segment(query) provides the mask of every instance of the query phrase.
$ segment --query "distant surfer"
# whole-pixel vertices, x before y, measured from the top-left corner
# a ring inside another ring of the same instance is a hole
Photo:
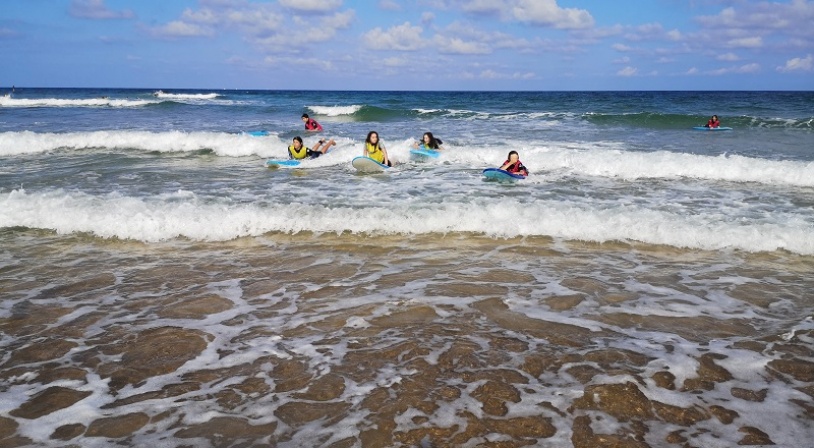
[[[522,163],[519,159],[519,155],[517,151],[512,150],[508,154],[508,158],[504,163],[499,169],[506,171],[510,173],[517,174],[524,176],[528,176],[528,170]]]
[[[308,113],[304,113],[301,118],[305,125],[305,129],[308,131],[322,131],[323,129],[321,125],[315,120],[309,117]]]
[[[431,132],[425,132],[422,137],[422,142],[414,142],[413,147],[418,149],[433,150],[443,150],[442,143],[441,139],[435,138]]]
[[[389,159],[386,149],[379,139],[379,134],[375,131],[370,131],[366,137],[363,155],[392,168],[392,163]]]
[[[717,128],[720,126],[720,122],[717,115],[713,115],[708,121],[705,127],[710,128]]]
[[[302,139],[299,135],[293,138],[292,145],[288,146],[289,159],[301,160],[307,158],[316,158],[326,153],[332,146],[337,145],[333,139],[327,140],[321,139],[316,146],[312,149],[305,147]]]

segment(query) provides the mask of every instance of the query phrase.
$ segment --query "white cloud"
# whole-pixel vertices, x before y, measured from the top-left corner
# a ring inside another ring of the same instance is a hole
[[[760,70],[760,65],[756,63],[748,64],[736,67],[723,68],[715,70],[709,72],[709,74],[714,75],[739,74],[744,74],[755,73]]]
[[[454,22],[447,26],[440,34],[444,36],[453,36],[462,40],[474,41],[480,43],[485,47],[523,49],[533,46],[526,39],[517,37],[517,36],[500,32],[496,32],[484,31],[474,24],[468,23]]]
[[[484,14],[499,14],[509,8],[509,5],[497,0],[469,0],[463,1],[461,7],[463,11],[471,13]]]
[[[632,48],[626,45],[622,44],[615,44],[611,47],[615,50],[621,52],[628,52],[632,50]]]
[[[334,38],[339,30],[349,28],[356,14],[353,10],[330,12],[343,4],[341,0],[300,1],[284,0],[278,4],[252,3],[241,0],[199,0],[203,7],[196,10],[186,8],[179,19],[150,30],[151,35],[158,37],[190,37],[211,36],[218,32],[235,32],[244,37],[247,41],[267,50],[278,50],[297,51],[313,43],[324,42]],[[282,10],[281,5],[293,9],[293,13]],[[298,13],[319,13],[308,17],[304,16]]]
[[[267,49],[277,50],[282,49],[289,50],[302,48],[315,43],[328,41],[334,37],[339,29],[344,29],[349,27],[356,14],[352,11],[346,11],[327,16],[321,16],[317,22],[307,21],[300,17],[292,18],[293,27],[285,27],[278,30],[270,27],[277,27],[279,22],[267,24],[269,28],[265,30],[255,29],[250,41]],[[307,28],[307,33],[299,31]]]
[[[487,45],[480,42],[470,41],[465,41],[456,37],[451,38],[443,36],[436,35],[434,42],[438,51],[443,54],[489,54],[493,52]]]
[[[763,39],[759,36],[754,36],[756,37],[737,38],[727,41],[727,46],[737,48],[759,48],[763,46]]]
[[[524,80],[533,79],[537,76],[533,73],[529,72],[501,73],[491,69],[484,69],[478,76],[479,78],[492,80],[503,79]]]
[[[814,36],[814,27],[810,27],[814,20],[814,2],[803,0],[792,0],[786,3],[763,1],[759,2],[742,2],[738,4],[738,9],[731,7],[726,8],[717,15],[713,16],[701,16],[696,19],[702,26],[720,32],[721,30],[734,29],[744,30],[752,34],[763,34],[771,32],[780,32],[784,34]]]
[[[658,23],[650,23],[635,27],[634,31],[626,34],[625,38],[632,41],[650,40],[656,38],[662,37],[664,33],[663,27]]]
[[[310,12],[328,12],[339,8],[342,4],[342,0],[278,0],[278,3],[282,6],[289,9]]]
[[[627,56],[625,56],[623,57],[613,61],[613,63],[618,64],[629,64],[631,60],[631,58]]]
[[[226,62],[232,64],[244,67],[262,68],[262,66],[276,68],[281,66],[292,67],[305,67],[309,69],[326,70],[330,70],[334,68],[333,63],[319,58],[285,57],[266,56],[260,63],[256,60],[248,60],[238,57],[229,58]]]
[[[444,5],[449,9],[460,9],[466,13],[484,16],[495,16],[505,21],[517,21],[531,24],[571,30],[592,28],[595,20],[587,10],[574,8],[563,8],[557,5],[557,0],[451,0]]]
[[[421,22],[425,24],[429,24],[433,22],[434,21],[436,17],[434,13],[430,12],[423,12],[421,18]]]
[[[626,66],[626,67],[618,71],[616,75],[626,77],[634,76],[637,74],[638,70],[635,68],[630,66]]]
[[[390,11],[399,11],[402,9],[401,5],[397,2],[393,0],[380,0],[379,3],[379,8]]]
[[[194,24],[181,21],[173,21],[165,25],[151,29],[151,35],[158,37],[206,37],[214,35],[214,31],[210,28]]]
[[[750,63],[752,64],[747,64],[739,67],[735,69],[735,73],[755,73],[759,71],[761,66],[757,63]]]
[[[785,66],[779,66],[775,69],[780,72],[787,72],[800,71],[805,72],[814,70],[814,58],[810,53],[804,58],[794,58],[787,61],[786,62]]]
[[[222,20],[214,11],[208,8],[203,9],[198,11],[194,11],[188,8],[183,11],[181,18],[186,21],[195,22],[201,24],[206,24],[211,25],[216,24]]]
[[[716,57],[717,60],[730,62],[734,62],[740,60],[740,58],[735,54],[730,52],[728,53],[721,54]]]
[[[106,6],[104,0],[72,0],[69,10],[71,16],[79,18],[92,19],[126,19],[135,17],[135,15],[131,10],[113,11]]]
[[[695,67],[693,67],[688,70],[687,70],[686,74],[689,75],[695,75],[699,73],[699,70]]]
[[[512,12],[514,18],[522,22],[528,22],[534,24],[549,26],[560,29],[580,29],[593,27],[594,23],[594,19],[588,11],[583,9],[569,8],[562,8],[558,6],[556,0],[517,0]]]
[[[682,39],[683,35],[682,34],[679,30],[674,29],[666,33],[666,37],[670,40],[674,41],[678,41]]]
[[[383,65],[390,67],[403,67],[408,66],[410,61],[406,58],[402,57],[390,57],[386,58],[382,61]]]
[[[427,45],[421,37],[423,29],[419,26],[412,26],[409,21],[385,30],[378,27],[369,31],[363,36],[363,40],[369,49],[379,50],[416,51]]]

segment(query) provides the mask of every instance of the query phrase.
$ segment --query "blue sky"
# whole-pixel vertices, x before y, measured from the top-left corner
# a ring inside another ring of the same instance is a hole
[[[345,90],[814,90],[814,0],[760,1],[734,0],[374,0],[366,1],[344,0],[3,0],[0,15],[0,47],[3,62],[0,72],[0,86],[272,89]]]

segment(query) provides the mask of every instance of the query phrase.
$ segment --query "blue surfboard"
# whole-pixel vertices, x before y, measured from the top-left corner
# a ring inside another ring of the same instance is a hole
[[[418,149],[412,149],[410,152],[411,156],[418,159],[437,158],[440,156],[440,152],[438,150],[426,149],[422,147]]]
[[[508,181],[515,181],[524,179],[527,177],[522,175],[511,173],[507,171],[496,168],[488,168],[483,170],[483,175],[487,180]]]
[[[353,159],[351,163],[352,165],[357,171],[365,173],[374,173],[383,172],[389,168],[389,166],[382,164],[371,158],[363,156],[358,156]]]
[[[721,127],[713,128],[702,126],[697,126],[692,128],[695,130],[708,131],[725,131],[732,130],[732,128],[730,127]]]
[[[269,132],[264,130],[260,130],[256,131],[249,131],[248,133],[249,135],[259,137],[264,136],[268,136],[269,134]]]
[[[271,159],[266,162],[268,166],[272,168],[283,167],[295,167],[301,165],[299,160],[288,159],[276,160]]]

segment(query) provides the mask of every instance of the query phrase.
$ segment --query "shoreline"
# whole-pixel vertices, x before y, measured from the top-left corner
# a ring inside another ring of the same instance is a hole
[[[810,400],[814,393],[814,364],[805,353],[814,329],[806,293],[814,288],[807,274],[812,259],[782,253],[760,254],[702,252],[624,244],[563,243],[546,238],[495,239],[463,236],[367,238],[349,235],[269,235],[220,243],[189,242],[143,243],[26,232],[2,236],[6,249],[0,281],[4,293],[0,321],[4,357],[0,367],[0,385],[7,395],[0,413],[0,442],[59,446],[68,443],[99,447],[111,443],[227,446],[237,442],[286,446],[456,446],[535,443],[585,447],[614,443],[618,446],[731,446],[739,443],[788,445],[812,433]]]

